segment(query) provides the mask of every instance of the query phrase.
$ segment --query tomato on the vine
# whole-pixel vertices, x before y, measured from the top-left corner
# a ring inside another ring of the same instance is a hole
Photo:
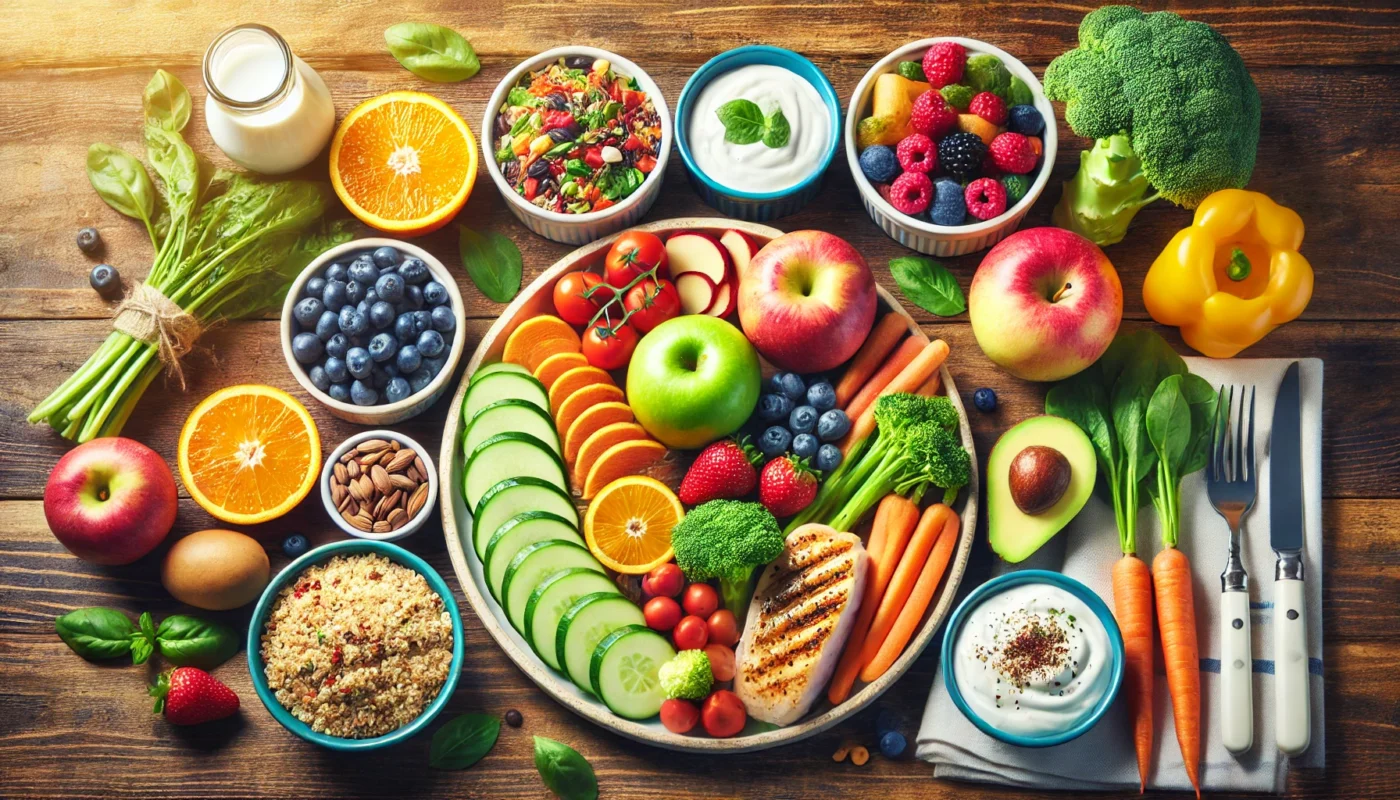
[[[592,292],[591,296],[585,297],[585,293],[602,283],[603,279],[594,273],[580,271],[568,273],[560,278],[556,283],[553,290],[553,301],[557,315],[572,325],[585,326],[603,305],[613,297],[614,293],[606,289],[600,289]]]
[[[588,329],[583,336],[581,350],[590,365],[609,371],[626,367],[636,347],[639,338],[637,332],[627,323],[614,323],[611,328],[606,321],[600,321]]]
[[[627,320],[642,334],[648,333],[658,325],[679,315],[681,310],[680,298],[673,283],[664,279],[657,281],[650,279],[643,279],[627,292],[623,300],[624,308],[631,313]]]
[[[609,284],[620,289],[625,288],[633,280],[655,266],[657,279],[669,278],[666,249],[661,239],[652,233],[630,230],[620,235],[610,248],[605,260],[605,278]]]

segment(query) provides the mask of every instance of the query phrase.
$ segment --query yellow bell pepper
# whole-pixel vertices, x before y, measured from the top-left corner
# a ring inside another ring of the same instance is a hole
[[[1304,237],[1304,226],[1298,214],[1258,192],[1227,188],[1210,195],[1197,207],[1192,225],[1178,232],[1150,267],[1143,286],[1143,299],[1150,316],[1161,324],[1179,327],[1186,344],[1209,357],[1229,358],[1258,341],[1277,326],[1299,317],[1312,296],[1314,277],[1310,264],[1298,251]]]

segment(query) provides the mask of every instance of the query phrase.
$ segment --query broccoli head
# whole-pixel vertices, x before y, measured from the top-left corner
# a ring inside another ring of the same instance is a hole
[[[725,604],[739,619],[743,619],[753,588],[755,569],[778,558],[784,550],[784,537],[774,516],[760,503],[727,500],[714,500],[693,508],[672,530],[671,537],[676,562],[692,582],[719,578],[721,595]]]
[[[677,653],[672,659],[661,665],[658,671],[658,681],[666,697],[693,700],[703,700],[710,692],[713,682],[712,666],[708,656],[704,650],[684,650]]]

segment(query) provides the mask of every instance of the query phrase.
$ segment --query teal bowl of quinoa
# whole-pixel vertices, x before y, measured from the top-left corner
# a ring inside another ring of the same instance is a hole
[[[320,546],[292,562],[269,583],[255,607],[246,642],[249,668],[256,694],[274,718],[295,735],[331,750],[373,751],[408,739],[426,727],[444,709],[454,690],[464,662],[463,625],[453,593],[437,572],[419,557],[390,542],[350,540]]]

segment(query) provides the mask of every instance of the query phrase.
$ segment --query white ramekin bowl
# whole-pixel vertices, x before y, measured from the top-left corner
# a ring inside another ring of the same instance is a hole
[[[673,141],[673,123],[663,94],[650,76],[633,62],[609,51],[585,46],[566,46],[548,50],[521,62],[498,84],[487,105],[480,139],[486,171],[516,218],[534,233],[563,244],[582,245],[637,224],[659,196]],[[617,71],[635,79],[654,104],[661,122],[662,131],[656,165],[638,190],[621,202],[604,210],[582,214],[567,214],[545,210],[527,201],[513,190],[504,177],[495,161],[495,118],[510,89],[528,72],[568,55],[607,59]]]
[[[332,520],[342,531],[351,536],[374,541],[396,541],[407,537],[418,531],[434,516],[440,487],[438,472],[429,451],[416,441],[404,434],[389,430],[380,429],[363,432],[350,437],[340,444],[324,462],[319,482],[319,488],[324,507]],[[398,440],[402,447],[412,448],[427,468],[428,494],[424,507],[400,529],[386,533],[364,532],[347,523],[337,509],[332,499],[330,484],[334,466],[345,453],[357,444],[370,439]]]
[[[1037,77],[1017,59],[995,46],[966,37],[933,37],[912,42],[897,49],[875,64],[863,77],[855,89],[848,108],[843,132],[848,163],[863,203],[872,220],[889,236],[904,246],[922,253],[942,257],[960,256],[988,248],[1016,230],[1047,184],[1057,153],[1056,117]],[[901,213],[882,197],[860,168],[856,133],[859,120],[868,115],[876,78],[883,73],[894,72],[900,61],[921,61],[923,54],[932,44],[950,41],[963,45],[970,54],[990,54],[999,58],[1008,70],[1031,88],[1037,108],[1045,120],[1041,166],[1026,195],[999,217],[969,225],[942,226]]]

